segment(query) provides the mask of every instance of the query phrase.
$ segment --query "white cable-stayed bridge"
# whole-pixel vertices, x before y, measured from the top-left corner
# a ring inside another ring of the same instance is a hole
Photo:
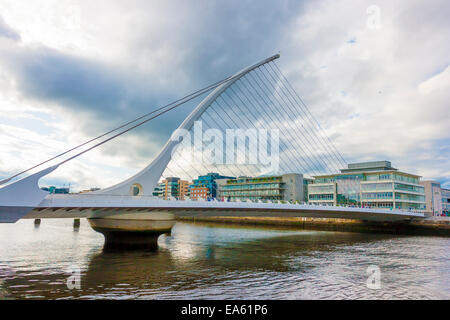
[[[93,228],[104,234],[108,242],[122,241],[126,233],[127,242],[141,243],[144,234],[158,235],[171,229],[177,216],[240,216],[345,218],[372,221],[404,221],[425,217],[419,212],[353,207],[316,206],[296,203],[282,203],[278,201],[209,201],[163,200],[153,196],[153,191],[162,177],[176,176],[188,180],[210,172],[218,172],[227,176],[258,176],[264,174],[300,173],[307,176],[336,172],[346,164],[344,158],[326,134],[275,62],[279,58],[277,54],[244,69],[235,74],[137,118],[6,179],[0,182],[3,186],[0,190],[0,222],[15,222],[20,219],[53,218],[88,218]],[[39,189],[38,180],[67,162],[171,111],[187,102],[210,92],[184,120],[151,163],[140,172],[120,183],[104,189],[88,193],[55,195]],[[14,179],[56,160],[60,162],[18,180]]]

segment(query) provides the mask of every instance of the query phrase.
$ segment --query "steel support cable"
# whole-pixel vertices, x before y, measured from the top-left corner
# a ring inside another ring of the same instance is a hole
[[[295,96],[300,100],[301,104],[297,103],[300,107],[303,105],[307,112],[303,111],[306,116],[310,115],[310,119],[315,120],[309,122],[312,124],[316,123],[318,128],[314,128],[325,142],[326,144],[326,141],[323,135],[328,139],[329,145],[331,145],[331,150],[336,150],[332,154],[339,164],[340,163],[345,169],[345,161],[340,152],[336,148],[332,142],[327,135],[323,133],[323,130],[318,122],[311,113],[306,105],[303,101],[298,95],[297,93],[289,82],[289,81],[283,74],[276,64],[275,65],[281,77],[279,75],[278,77],[281,81],[283,76],[285,81],[281,83],[285,86],[287,90],[291,95],[294,99],[292,100],[296,101]],[[354,192],[359,193],[360,185],[357,180],[351,180],[350,184],[351,184],[356,191]],[[350,186],[344,186],[344,192],[348,192],[350,195]],[[289,87],[284,84],[284,82],[288,83],[295,95],[290,92]],[[276,75],[277,73],[273,69],[271,65],[268,65]]]
[[[338,156],[337,159],[345,168],[346,163],[345,159],[344,159],[339,151],[335,146],[331,140],[329,138],[323,131],[325,131],[323,129],[307,107],[303,100],[301,99],[295,90],[292,86],[289,81],[283,74],[276,64],[274,64],[280,75],[288,85],[288,86],[285,85],[288,90],[294,92],[293,97],[297,99],[296,100],[300,101],[300,103],[296,102],[302,107],[302,104],[306,110],[305,114],[311,119],[312,119],[311,123],[315,125],[314,129],[318,132],[321,138],[325,141],[325,137],[328,141],[328,142],[335,151],[335,158],[337,153]],[[291,89],[288,88],[290,87]]]
[[[220,117],[214,109],[214,103],[217,103],[218,96],[213,103],[212,103],[208,109],[202,116],[203,119],[208,127],[208,129],[217,129],[222,132],[222,130],[220,126],[215,119],[215,117],[209,114],[213,112],[217,114],[217,117],[221,118]],[[246,174],[242,169],[238,167],[237,170],[240,172],[237,175],[233,169],[234,168],[231,164],[229,167],[226,163],[225,166],[228,170],[234,176],[244,175]],[[209,123],[210,121],[214,123],[216,128],[211,124]],[[223,156],[223,140],[222,142],[222,158]],[[206,119],[206,117],[210,117],[210,120]],[[217,166],[214,167],[218,168]]]
[[[251,115],[251,111],[238,95],[235,93],[233,88],[231,87],[230,86],[230,91],[232,91],[239,99],[243,105],[248,110],[250,115]],[[249,116],[247,116],[244,112],[243,114],[247,119],[253,126],[258,132],[258,128],[254,125],[252,120],[251,120]],[[228,95],[228,99],[232,100],[232,103],[238,105],[234,99],[233,99],[231,95]],[[290,171],[293,169],[289,166],[288,170]],[[257,121],[259,120],[255,118],[253,118]],[[270,147],[271,145],[270,141],[269,139]],[[266,121],[265,118],[264,121]]]
[[[184,170],[184,168],[177,163],[176,159],[173,158],[178,154],[179,156],[180,154],[178,150],[172,155],[175,156],[171,158],[171,164],[173,164],[175,165],[185,173],[188,178],[192,180],[193,176],[191,174]],[[167,170],[169,166],[167,166],[166,168]],[[162,177],[164,175],[164,171],[163,173]]]
[[[197,175],[202,175],[200,171],[198,170],[197,169],[194,165],[191,165],[190,168],[194,169],[197,173]],[[178,150],[174,153],[177,154],[178,154],[180,159],[182,159],[181,154],[179,150]],[[179,167],[181,166],[175,161],[179,159],[173,159],[172,163],[174,163]],[[206,169],[206,170],[207,172],[207,168],[206,168],[202,165],[204,170]],[[194,140],[195,138],[195,131],[194,133]],[[190,174],[189,176],[192,178],[192,177]],[[189,131],[190,133],[190,130]],[[192,149],[191,150],[192,152]]]
[[[206,122],[207,125],[209,129],[218,129],[222,134],[226,130],[222,129],[215,119],[215,117],[211,114],[209,113],[215,113],[220,119],[220,117],[214,109],[214,103],[218,104],[217,103],[217,98],[211,105],[209,109],[202,116]],[[246,175],[246,173],[239,167],[236,168],[236,166],[223,163],[222,165],[226,167],[231,174],[232,175],[236,177],[240,175]],[[222,162],[223,160],[223,155],[224,157],[223,148],[223,140],[222,143]],[[234,168],[236,169],[240,172],[237,175],[233,169]],[[208,121],[214,122],[215,126],[211,125]],[[210,118],[210,120],[206,119],[206,117]],[[235,154],[234,152],[233,157]]]
[[[256,75],[259,80],[266,88],[268,92],[272,92],[271,93],[270,97],[267,93],[268,98],[272,101],[279,105],[283,112],[280,112],[291,127],[297,138],[299,142],[302,142],[303,147],[311,154],[306,156],[306,160],[307,158],[320,173],[323,170],[327,170],[328,166],[326,162],[321,158],[314,154],[314,147],[308,144],[308,138],[296,125],[291,122],[292,119],[288,116],[289,113],[283,105],[287,103],[281,98],[283,97],[277,98],[275,95],[266,84],[262,78],[261,78],[257,72]],[[264,74],[265,79],[270,82],[265,75]],[[254,81],[256,82],[258,81],[255,77]]]
[[[250,80],[250,78],[252,78],[253,82],[260,88],[263,93],[263,94],[274,106],[280,102],[274,103],[273,99],[269,99],[271,98],[263,91],[261,86],[252,75],[247,78],[245,78],[251,87],[258,95],[263,101],[264,99],[255,88],[253,84]],[[307,155],[306,154],[306,158],[305,163],[307,163],[306,160],[309,160],[309,164],[311,169],[308,171],[311,171],[317,175],[317,171],[321,173],[321,170],[315,163],[311,161]],[[277,108],[273,108],[280,114],[281,118],[284,118],[281,111]],[[291,126],[291,130],[296,134],[298,138],[300,138],[299,141],[303,141],[302,140]],[[289,118],[287,122],[290,126]]]
[[[172,158],[170,164],[169,162],[168,167],[172,165],[176,165],[178,167],[182,169],[182,171],[186,173],[192,181],[193,176],[189,173],[186,172],[181,165],[178,164],[177,160],[182,159],[181,154],[179,150],[177,150],[174,154],[174,155],[178,155],[178,159],[174,158]],[[197,174],[199,176],[204,175],[193,165],[191,165],[188,170],[190,171],[189,169],[193,169]],[[207,171],[209,170],[202,164],[201,164],[204,170]],[[194,137],[195,139],[195,136]]]
[[[317,143],[316,147],[322,147],[324,153],[323,157],[320,153],[320,149],[317,155],[325,164],[327,168],[333,171],[340,168],[336,166],[335,159],[328,154],[334,152],[325,144],[323,144],[316,134],[307,130],[306,128],[301,121],[302,127],[309,136],[313,138],[311,141]],[[271,79],[277,83],[277,85],[274,89],[279,97],[281,98],[286,105],[288,109],[292,112],[292,116],[297,120],[297,116],[302,114],[296,109],[296,104],[291,102],[290,96],[283,91],[283,87],[277,78],[272,75],[267,68],[265,68]],[[291,104],[292,108],[288,105]],[[304,117],[302,120],[306,120]]]
[[[268,121],[264,118],[262,114],[257,113],[257,109],[251,100],[246,96],[245,95],[240,87],[241,86],[236,85],[236,91],[238,91],[245,96],[247,101],[254,107],[253,112],[252,111],[242,99],[238,93],[233,89],[234,84],[231,88],[230,86],[230,91],[241,101],[242,105],[244,105],[248,111],[249,116],[246,115],[246,118],[250,120],[248,121],[251,122],[255,128],[256,129],[257,129],[254,123],[263,122],[267,122],[268,125]],[[233,102],[233,103],[237,104],[231,96],[229,96]],[[271,149],[271,143],[269,139],[268,143]],[[260,116],[259,118],[255,116],[255,114],[259,114]],[[250,119],[253,115],[254,120]]]
[[[106,132],[72,148],[56,155],[31,167],[16,174],[6,179],[0,181],[0,185],[4,184],[8,182],[12,179],[46,163],[47,163],[66,154],[90,143],[128,126],[129,125],[134,123],[160,111],[171,106],[177,107],[219,86],[229,81],[239,77],[242,75],[237,75],[233,76],[230,76],[222,80],[194,92],[164,106],[156,109],[122,125]],[[124,130],[120,134],[112,136],[112,139],[106,139],[105,142],[109,141],[120,135],[129,131],[155,118],[153,117],[145,121],[141,122],[136,126],[131,127],[130,130]],[[69,157],[68,161],[73,159],[86,152],[80,153],[70,158]],[[100,145],[104,143],[102,143],[94,145],[95,148]],[[63,164],[67,161],[63,161],[57,165]],[[173,107],[172,107],[165,111],[173,110]],[[85,151],[89,151],[94,148],[89,148]]]
[[[175,165],[185,173],[188,178],[192,180],[193,176],[191,174],[184,170],[184,168],[178,164],[175,158],[178,155],[181,159],[181,155],[178,149],[173,153],[173,157],[171,156],[170,164],[174,164]],[[162,175],[163,176],[165,171],[165,169]],[[166,168],[167,170],[169,166],[167,166]],[[198,170],[197,173],[199,173]]]
[[[164,178],[170,176],[174,176],[173,173],[174,172],[177,171],[175,172],[183,171],[190,180],[191,176],[191,175],[185,171],[180,166],[176,165],[178,169],[180,169],[181,170],[177,170],[174,168],[169,168],[169,166],[166,167],[161,175],[159,179]],[[177,176],[181,176],[179,173],[178,175],[174,175]],[[175,171],[172,172],[172,170],[173,170]],[[168,172],[169,171],[171,172]]]
[[[253,100],[255,100],[255,103],[251,100],[250,99],[239,86],[236,86],[242,94],[255,108],[255,106],[259,105],[257,99],[254,97],[252,92],[246,87],[244,88],[253,96]],[[261,117],[264,121],[269,122],[264,116],[262,112],[261,113]],[[282,144],[280,147],[282,150],[283,153],[284,151],[282,147],[282,146],[286,146],[287,147],[283,140],[282,141],[281,140]],[[264,108],[261,108],[262,111],[267,114],[268,118],[271,119],[270,115],[266,112]],[[242,102],[242,100],[238,94],[234,92],[233,88],[231,88],[233,92],[239,98]],[[288,171],[290,171],[294,172],[290,166],[288,166]],[[257,107],[256,107],[254,111],[259,111]],[[294,168],[295,166],[297,171],[298,169],[298,168],[294,163]],[[245,83],[241,81],[243,86],[245,86]],[[283,166],[288,164],[283,162]],[[302,172],[304,169],[300,166],[302,168]],[[270,142],[270,146],[272,146],[271,144]],[[265,101],[262,102],[265,103]]]
[[[243,81],[241,81],[246,90],[249,92],[252,97],[254,101],[253,103],[248,96],[239,88],[241,92],[253,106],[257,106],[259,105],[258,101],[251,90],[248,89]],[[270,122],[270,121],[274,122],[274,121],[270,115],[266,112],[265,108],[260,107],[262,108],[255,108],[258,110],[262,110],[261,115],[265,120],[266,121]],[[298,164],[295,164],[289,157],[288,159],[291,163],[295,168],[296,168],[293,172],[291,167],[290,169],[293,173],[296,169],[298,171],[299,170],[298,165],[300,165],[300,171],[304,172],[305,170],[302,165]],[[291,150],[284,141],[285,140],[282,140],[282,144],[287,147],[287,149],[291,155],[293,155]],[[261,97],[257,91],[253,88],[260,98],[261,102],[265,104],[266,104],[266,101]],[[269,121],[265,118],[263,114],[266,114]],[[270,102],[267,106],[270,108]],[[282,126],[280,126],[281,129],[285,128]],[[285,133],[281,130],[283,134],[287,134]],[[238,94],[236,96],[240,97]],[[285,152],[284,149],[283,152]],[[287,166],[287,161],[286,164]]]
[[[325,170],[329,169],[327,162],[317,155],[314,154],[314,147],[307,143],[308,139],[304,133],[298,128],[293,124],[291,122],[292,119],[288,117],[289,113],[283,105],[287,102],[276,92],[276,88],[274,88],[275,91],[280,98],[281,99],[277,98],[256,71],[255,74],[259,80],[266,88],[268,92],[271,92],[271,96],[274,98],[270,98],[268,94],[269,99],[276,102],[283,111],[282,113],[284,117],[291,127],[299,140],[299,142],[304,140],[303,145],[306,146],[311,155],[307,159],[317,168],[319,168],[319,172],[321,172],[320,166],[323,166],[324,171]],[[269,82],[271,81],[266,77],[264,73],[262,72],[266,80]],[[299,133],[301,134],[304,139],[300,137]],[[317,161],[317,165],[313,160]],[[255,78],[254,80],[256,83],[257,81]]]
[[[203,113],[202,117],[207,116],[216,124],[219,129],[220,127],[220,126],[212,115],[211,116],[208,112],[212,112],[216,113],[218,118],[220,118],[220,116],[214,109],[214,103],[218,104],[217,103],[217,99],[220,97],[217,97],[213,103],[210,106],[207,111],[207,112]],[[234,176],[238,177],[232,168],[233,168],[233,165],[229,166],[225,164],[225,165]],[[237,168],[240,173],[240,175],[244,175],[248,174],[246,173],[239,167]],[[210,126],[208,127],[212,128],[214,127]],[[208,121],[206,123],[208,126]]]
[[[243,91],[239,86],[236,86],[244,97],[254,106],[252,107],[256,107],[255,110],[259,109],[256,106],[260,104],[256,103],[254,103],[247,97]],[[270,116],[266,111],[264,108],[259,108],[269,117],[269,123],[271,119],[273,123],[273,121]],[[239,94],[235,93],[232,86],[231,88],[230,86],[231,91],[243,102]],[[289,158],[288,158],[296,169],[297,170],[299,169],[297,165]],[[306,170],[305,169],[302,165],[298,164],[300,165],[301,172],[303,172]],[[265,119],[263,120],[267,121],[267,118],[266,120],[261,112],[261,116]],[[293,156],[295,157],[296,156],[292,154],[291,149],[288,149]],[[287,147],[286,142],[285,144],[283,140],[283,144]],[[292,170],[292,168],[288,169],[291,170]],[[255,98],[255,102],[257,102]]]
[[[218,100],[219,96],[214,102],[228,117],[233,123],[236,127],[236,128],[240,128],[239,127],[235,121],[231,117],[225,109],[219,102]],[[220,119],[220,116],[218,112],[214,109],[214,106],[210,109],[215,112]],[[233,160],[235,154],[237,159],[237,153],[235,148],[233,148],[234,149]],[[226,104],[226,102],[221,94],[220,97]],[[236,166],[236,167],[240,169],[240,166]],[[244,173],[244,175],[248,175],[248,173]],[[233,142],[233,147],[234,145],[234,140]],[[216,122],[215,119],[214,122]],[[242,172],[244,172],[243,170]]]
[[[297,103],[300,107],[304,114],[311,120],[313,120],[309,122],[314,125],[313,129],[319,134],[323,141],[327,142],[325,141],[325,137],[330,145],[335,151],[339,156],[337,160],[342,164],[346,165],[346,162],[327,135],[323,133],[323,129],[320,125],[316,119],[312,114],[309,109],[295,90],[288,80],[284,75],[276,64],[274,64],[277,71],[274,70],[270,64],[270,67],[278,76],[282,81],[283,84]]]
[[[254,128],[258,131],[258,130],[251,119],[244,113],[242,114],[247,118],[248,122],[252,124]],[[230,95],[226,92],[225,94],[229,100],[232,100],[232,103],[238,106],[238,103],[235,102]],[[237,116],[233,109],[223,97],[221,98],[225,101],[223,102],[229,106],[229,107],[237,117],[237,118],[241,119],[240,118],[238,115]],[[258,150],[258,137],[256,132],[255,141],[256,139],[256,146]],[[246,109],[250,111],[244,103],[243,102],[243,107],[244,105]],[[234,92],[232,87],[229,88],[229,90]],[[249,129],[251,128],[246,128]]]
[[[191,100],[204,93],[204,92],[197,94],[182,102],[178,103],[167,109],[141,122],[140,122],[133,126],[114,135],[109,138],[104,140],[85,150],[57,164],[59,166],[73,159],[78,157],[87,152],[109,141],[114,139],[119,136],[132,130],[158,117],[170,111]]]
[[[307,120],[308,116],[307,114],[303,109],[298,103],[290,92],[286,87],[281,78],[274,72],[277,75],[276,79],[266,66],[264,66],[271,78],[275,81],[280,84],[279,86],[281,94],[285,96],[292,106],[293,110],[289,107],[294,114],[299,111],[304,113]],[[331,163],[335,167],[334,170],[339,170],[340,161],[339,160],[334,153],[333,149],[329,145],[320,135],[320,133],[314,134],[311,132],[310,136],[313,136],[318,144],[322,146],[326,152],[325,156]],[[309,133],[304,126],[302,127]],[[312,123],[310,123],[310,128],[311,127]],[[271,67],[270,65],[271,70],[274,71]],[[336,160],[338,161],[336,166]]]
[[[258,130],[256,126],[254,124],[252,119],[250,119],[250,117],[252,114],[251,110],[247,106],[238,95],[234,92],[234,88],[232,87],[230,87],[230,91],[232,91],[234,95],[238,96],[239,100],[243,103],[241,104],[250,112],[248,112],[250,116],[248,116],[244,113],[243,113],[249,122],[250,123],[252,123],[253,127],[257,130]],[[238,105],[230,95],[228,95],[228,98],[233,101],[234,104]],[[253,117],[255,122],[257,122],[260,120],[256,117]],[[272,145],[269,139],[268,144],[270,145],[270,149]],[[261,119],[264,121],[267,121],[262,117],[261,115]],[[235,86],[240,90],[239,86]],[[291,170],[290,168],[289,170]],[[256,112],[256,109],[255,110]]]
[[[316,124],[318,128],[314,127],[314,128],[326,144],[326,139],[322,136],[325,136],[331,146],[335,151],[331,154],[337,159],[338,163],[341,163],[342,167],[345,168],[346,162],[345,160],[329,138],[324,132],[323,134],[323,129],[302,100],[292,86],[287,78],[283,74],[276,64],[274,63],[275,66],[281,76],[277,77],[284,80],[289,86],[287,86],[282,82],[286,88],[290,93],[289,87],[290,87],[294,93],[294,96],[291,92],[291,96],[293,96],[295,101],[296,96],[301,103],[302,104],[297,103],[300,107],[303,105],[306,112],[303,110],[306,116],[310,118],[310,123]],[[355,180],[351,184],[358,189],[360,188],[360,184]],[[269,67],[274,71],[271,65],[269,63]],[[338,170],[339,172],[339,167]]]
[[[225,93],[225,94],[229,100],[231,100],[233,104],[235,104],[236,106],[240,105],[232,98],[232,96],[228,94],[228,92]],[[252,120],[244,113],[243,114],[247,119],[249,123],[251,123],[254,128],[258,131],[258,128],[254,125]],[[222,97],[222,98],[224,101],[237,117],[237,118],[241,119],[240,118],[234,111],[232,107],[228,104],[226,100]],[[246,109],[246,110],[250,111],[250,110],[245,103],[241,100],[242,104]],[[229,88],[229,89],[234,93],[233,87],[234,85]],[[258,141],[258,137],[256,132],[256,141]],[[258,142],[256,142],[256,146],[258,149]],[[249,127],[248,129],[250,129]],[[250,113],[251,115],[251,112]]]
[[[218,97],[214,102],[221,111],[225,112],[225,113],[236,126],[238,125],[228,113],[224,107],[219,103]],[[226,133],[226,129],[222,129],[215,119],[215,117],[209,114],[207,115],[217,124],[219,129]],[[214,105],[212,105],[211,110],[213,112],[220,118],[220,116]],[[241,172],[243,176],[247,176],[249,174],[243,171],[242,171],[240,166],[235,165],[234,167],[237,167]],[[251,175],[253,174],[253,170],[250,169],[252,168],[247,168],[249,166],[245,166],[250,172],[250,176]],[[226,104],[226,101],[224,97],[224,94],[221,94],[220,97]],[[235,155],[237,156],[236,151],[234,148],[233,153],[234,151],[233,157],[233,159]],[[229,87],[224,93],[230,89]],[[233,110],[232,110],[234,114],[235,114]],[[233,143],[234,145],[234,140]]]
[[[234,94],[234,95],[238,97],[238,98],[241,102],[247,109],[249,112],[250,110],[243,101],[241,97],[234,91],[234,84],[230,89]],[[295,165],[295,163],[291,161],[291,165],[298,171],[299,169],[297,165]],[[256,107],[254,103],[252,101],[248,99],[248,98],[244,93],[244,95],[247,99],[252,105],[254,107]],[[236,86],[242,93],[243,91],[238,87],[240,86]],[[232,97],[230,97],[233,101],[236,105],[236,103]],[[289,164],[289,170],[292,170],[292,168]],[[265,108],[261,108],[266,114],[267,114],[264,109]],[[304,169],[301,165],[301,170],[305,170]],[[292,153],[289,148],[288,151]],[[268,114],[269,119],[270,121],[270,117]],[[258,108],[255,108],[255,112],[256,110]],[[260,115],[263,117],[264,117],[262,114]],[[257,129],[254,125],[255,129]],[[251,114],[251,112],[248,113]],[[248,116],[247,119],[249,119]],[[291,159],[289,158],[288,158],[289,160]],[[296,171],[291,171],[294,172]]]
[[[236,122],[233,119],[226,111],[218,102],[218,96],[217,98],[214,102],[220,107],[222,107],[222,109],[227,115],[229,119],[230,117],[230,119],[236,126]],[[221,116],[215,111],[213,104],[209,109],[213,110],[219,117]],[[224,101],[226,104],[226,101],[222,96],[221,94],[221,97]],[[233,112],[234,113],[233,109],[231,107],[231,109]],[[211,116],[212,120],[213,119],[215,118]],[[237,117],[238,119],[240,118],[238,117]],[[205,114],[207,113],[206,111]],[[240,171],[242,172],[241,169]]]
[[[209,115],[209,110],[213,111],[218,117],[219,118],[221,118],[220,114],[215,110],[215,108],[214,103],[218,106],[221,111],[225,112],[225,113],[232,122],[237,126],[236,122],[233,118],[219,102],[218,97],[217,98],[209,109],[204,113],[204,115],[208,115],[218,126],[219,129],[222,129],[222,131],[225,131],[220,126],[212,115]],[[220,95],[220,97],[230,108],[233,113],[236,117],[237,119],[241,119],[236,114],[233,109],[229,106],[224,97],[224,93],[228,95],[227,91],[232,88],[230,86],[225,92]],[[244,175],[248,175],[245,172],[240,170]],[[249,167],[248,169],[252,172],[252,171]]]
[[[276,63],[274,63],[274,65],[278,72],[284,80],[288,85],[287,87],[289,88],[289,86],[294,93],[294,96],[303,104],[307,112],[310,116],[319,129],[321,129],[317,132],[322,133],[320,130],[324,131],[323,130],[323,129],[315,118],[307,107],[306,105],[298,94],[293,87],[289,81],[284,75]],[[325,133],[325,136],[331,145],[337,153],[345,166],[346,162],[342,155],[329,138]],[[322,137],[324,140],[323,136]]]
[[[273,86],[273,88],[276,93],[281,99],[284,102],[281,105],[283,109],[286,113],[288,113],[284,107],[283,108],[283,104],[287,107],[292,114],[293,117],[296,118],[296,113],[295,106],[290,100],[288,96],[283,92],[280,92],[285,95],[289,103],[287,103],[286,99],[282,96],[275,86]],[[315,157],[320,159],[325,166],[329,171],[331,167],[332,171],[337,168],[333,168],[335,165],[333,158],[328,155],[329,149],[328,151],[325,145],[325,148],[322,144],[322,147],[324,147],[325,156],[323,157],[322,157],[319,152]],[[303,125],[303,123],[301,123],[301,124],[305,131],[305,133],[309,135],[311,137],[316,139],[314,140],[320,144],[320,140],[317,137],[317,136],[309,132]],[[266,70],[269,75],[273,81],[277,82],[277,81],[270,73],[266,67]],[[272,84],[263,72],[264,77],[267,81],[268,82]],[[293,109],[288,105],[290,104],[295,108]],[[314,146],[309,145],[313,148],[314,151]],[[330,163],[327,161],[331,161]]]
[[[215,101],[214,103],[217,105],[220,110],[224,112],[237,128],[239,128],[238,124],[236,122],[230,115],[222,105],[223,104],[219,103],[218,97]],[[233,139],[233,160],[235,155],[237,160],[238,157],[237,151],[237,148],[234,148],[234,143],[235,141]],[[224,100],[224,95],[229,88],[221,95],[220,94],[220,98],[226,103],[225,98]],[[210,109],[215,112],[218,116],[220,118],[219,112],[216,111],[214,106]],[[252,170],[246,166],[244,166],[245,168],[249,170],[251,176],[253,171],[254,170]],[[244,172],[243,170],[245,176],[250,174]],[[236,165],[236,167],[240,169],[241,167]],[[217,123],[213,117],[211,118]],[[226,130],[225,128],[225,132],[226,134]],[[236,145],[237,147],[237,143],[236,141]]]
[[[253,92],[254,91],[264,103],[266,103],[264,98],[258,91],[248,77],[248,78],[245,78],[245,79],[251,87],[253,90],[253,91],[249,89],[246,85],[246,88],[248,92],[250,92],[253,97],[253,99],[257,102],[258,100],[254,97]],[[304,173],[313,171],[312,172],[316,174],[315,170],[319,169],[313,164],[315,163],[308,163],[304,158],[306,157],[300,156],[301,159],[305,162],[306,166],[310,168],[309,170],[303,170],[307,172],[304,172]],[[281,119],[283,118],[282,114],[278,109],[271,99],[267,99],[270,103],[267,105],[271,105],[274,107],[273,110],[277,111],[280,116],[280,120]],[[259,83],[253,79],[253,80],[257,86],[264,93],[262,94],[268,98],[269,98],[267,94],[264,91]],[[297,149],[293,147],[293,145],[290,140],[288,140],[295,151]],[[287,133],[286,136],[290,136]],[[246,84],[242,81],[244,85]],[[269,118],[271,118],[269,114]],[[265,112],[264,108],[263,111]],[[294,129],[293,132],[295,133]],[[283,128],[283,126],[280,127]],[[305,158],[308,159],[308,157]],[[298,153],[297,156],[298,158]],[[320,173],[320,168],[319,171]]]
[[[220,97],[217,97],[213,103],[212,103],[207,112],[204,113],[205,116],[207,116],[215,123],[216,127],[210,124],[208,120],[206,118],[206,124],[208,127],[208,129],[218,129],[221,133],[224,131],[214,117],[208,113],[209,112],[213,112],[217,114],[218,118],[220,118],[220,116],[214,108],[214,103],[219,106],[218,102],[218,98]],[[240,175],[247,175],[247,173],[240,167],[232,165],[229,165],[225,163],[223,165],[227,168],[228,168],[232,175],[237,177]],[[235,172],[234,172],[233,168],[236,168],[239,172],[238,176]],[[222,143],[222,156],[224,155],[223,152],[223,140]],[[218,169],[217,165],[212,165],[215,166],[213,167]],[[222,96],[223,92],[222,94],[219,96]],[[234,149],[233,152],[235,151]],[[234,156],[235,152],[233,155]]]
[[[259,105],[258,101],[251,90],[250,90],[242,80],[240,80],[245,88],[250,94],[255,102],[256,105]],[[261,101],[265,104],[266,104],[266,102],[263,97],[259,94],[253,86],[252,86],[254,90],[259,97]],[[305,173],[312,170],[314,171],[314,168],[311,168],[311,170],[305,170],[305,169],[300,163],[297,165],[300,165],[301,169],[302,172]],[[273,120],[269,114],[268,114],[264,108],[260,108],[263,112],[261,114],[262,116],[264,112],[266,114],[268,118]],[[292,162],[290,163],[294,163],[294,167],[296,167],[298,171],[298,168],[296,164],[289,158],[288,159]],[[286,149],[295,157],[292,152],[290,148]],[[305,162],[302,156],[303,163],[304,161],[307,167],[309,167],[309,164]],[[287,147],[287,144],[282,140],[283,145]],[[282,131],[284,130],[280,130],[283,134],[288,135]],[[250,102],[250,99],[244,94],[247,98]],[[272,110],[270,107],[270,102],[268,105],[271,110]],[[280,128],[285,128],[282,126],[280,126]],[[250,82],[248,83],[251,85],[252,85]],[[246,79],[247,81],[249,80],[247,79]]]

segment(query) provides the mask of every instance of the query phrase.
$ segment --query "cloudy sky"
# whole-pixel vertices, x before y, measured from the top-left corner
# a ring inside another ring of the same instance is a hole
[[[437,180],[450,188],[450,18],[450,4],[447,0],[361,1],[330,0],[298,1],[154,1],[0,0],[0,179],[8,176],[131,119],[224,77],[281,50],[278,64],[347,161],[389,160],[399,169]],[[199,101],[194,101],[174,113],[169,113],[155,121],[65,165],[43,180],[41,184],[70,184],[77,190],[95,186],[106,187],[132,175],[149,163],[177,126]]]

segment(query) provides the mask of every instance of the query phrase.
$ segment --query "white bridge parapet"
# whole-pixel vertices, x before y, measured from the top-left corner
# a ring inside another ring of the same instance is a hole
[[[164,200],[154,197],[141,197],[91,194],[67,194],[63,195],[48,195],[37,207],[24,217],[29,219],[42,218],[78,218],[82,217],[91,218],[100,217],[106,214],[110,216],[119,215],[128,211],[165,212],[172,213],[178,216],[253,216],[276,217],[305,217],[328,218],[342,218],[372,221],[402,221],[417,218],[424,218],[424,214],[419,212],[353,207],[324,206],[303,204],[260,202],[238,202],[204,201]]]

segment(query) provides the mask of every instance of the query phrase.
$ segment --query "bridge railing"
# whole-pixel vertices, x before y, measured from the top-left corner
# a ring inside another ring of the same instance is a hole
[[[230,200],[218,198],[204,199],[201,198],[197,199],[185,198],[187,199],[180,199],[172,198],[167,200],[159,197],[147,195],[134,196],[128,195],[104,194],[97,194],[86,192],[88,193],[58,194],[51,194],[46,198],[51,204],[55,199],[61,204],[61,200],[67,204],[70,204],[76,197],[79,204],[87,203],[93,200],[99,200],[108,202],[114,204],[132,200],[133,201],[173,201],[202,202],[223,202],[260,203],[283,204],[288,204],[301,206],[322,207],[362,208],[368,209],[391,210],[416,213],[424,213],[424,210],[410,209],[386,208],[382,208],[366,206],[361,206],[340,204],[336,205],[319,203],[321,204],[313,204],[302,201],[294,200],[252,199],[247,198]],[[80,198],[84,198],[79,202]]]

